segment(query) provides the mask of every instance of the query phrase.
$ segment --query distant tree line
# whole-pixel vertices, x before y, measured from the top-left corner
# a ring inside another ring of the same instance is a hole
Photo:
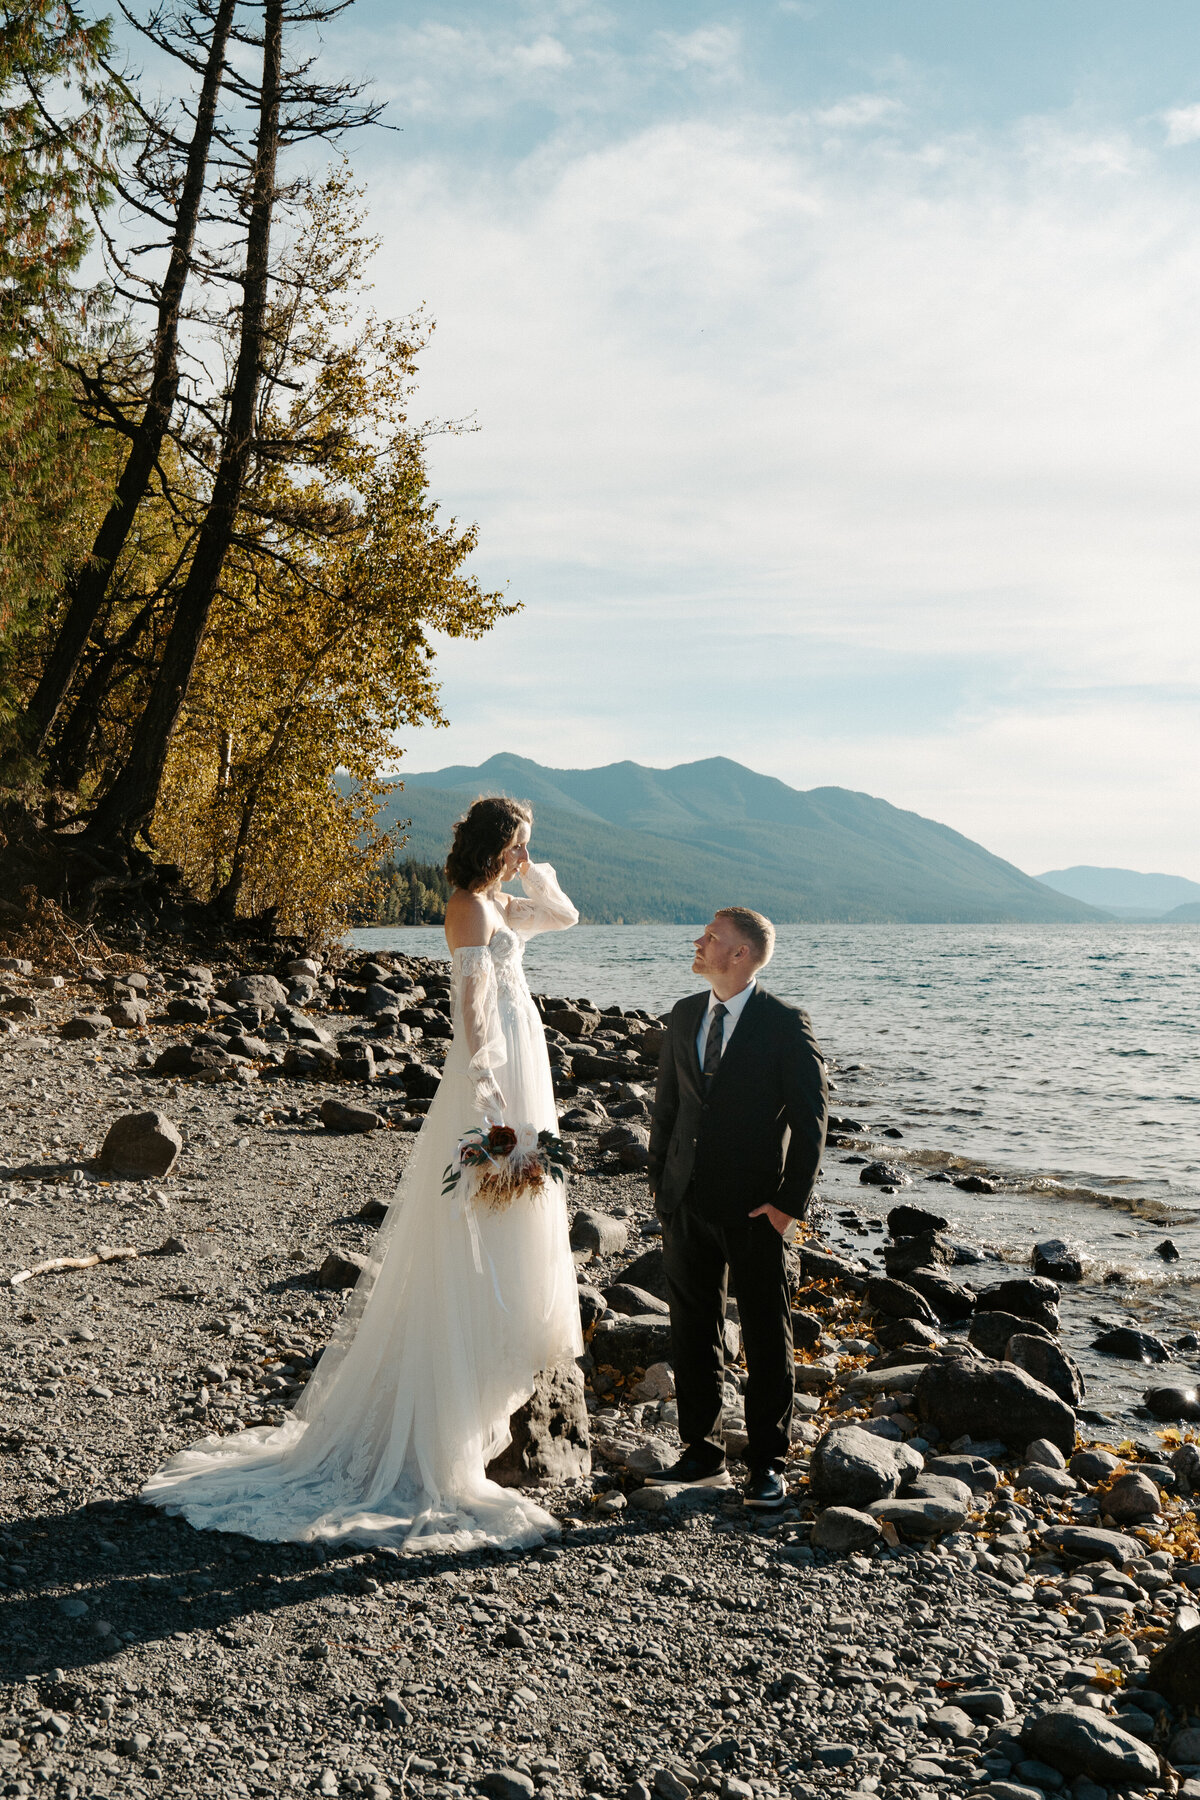
[[[451,888],[443,868],[435,864],[408,859],[400,865],[389,857],[375,869],[369,888],[355,909],[353,922],[358,925],[415,925],[443,923]]]
[[[420,316],[381,320],[363,309],[372,241],[350,171],[328,148],[379,118],[357,84],[323,77],[319,32],[350,0],[146,0],[121,7],[157,71],[168,58],[176,78],[146,92],[116,60],[110,29],[68,0],[0,1],[0,882],[10,903],[26,883],[78,907],[117,891],[165,892],[164,876],[226,920],[252,914],[314,937],[337,930],[374,886],[387,840],[372,830],[399,727],[441,720],[431,634],[479,637],[514,608],[462,572],[477,533],[440,517],[425,467],[430,426],[409,419],[418,356],[431,326]],[[92,286],[80,280],[89,244],[102,255],[106,278]],[[332,781],[339,766],[355,779],[348,791]]]

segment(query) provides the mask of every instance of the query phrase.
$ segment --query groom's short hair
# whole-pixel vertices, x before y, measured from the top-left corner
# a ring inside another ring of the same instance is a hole
[[[732,906],[718,909],[715,916],[729,920],[739,934],[754,951],[756,968],[764,967],[770,960],[773,954],[776,934],[774,924],[761,913],[747,907]]]

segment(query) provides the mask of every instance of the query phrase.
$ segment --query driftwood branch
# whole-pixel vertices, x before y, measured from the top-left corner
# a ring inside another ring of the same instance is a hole
[[[94,1252],[82,1256],[53,1258],[35,1265],[29,1269],[19,1271],[10,1277],[9,1286],[15,1288],[35,1277],[46,1274],[88,1268],[97,1265],[137,1259],[140,1251],[135,1247],[113,1247],[101,1245]]]

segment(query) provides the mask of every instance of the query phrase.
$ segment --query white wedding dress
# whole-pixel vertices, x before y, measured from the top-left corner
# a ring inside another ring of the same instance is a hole
[[[532,1393],[537,1372],[583,1350],[577,1292],[562,1186],[549,1180],[540,1194],[495,1211],[442,1193],[443,1173],[463,1132],[497,1111],[489,1098],[502,1089],[505,1122],[558,1129],[543,1029],[521,965],[525,938],[537,932],[574,925],[579,917],[547,865],[535,865],[522,877],[526,895],[509,901],[509,926],[498,928],[487,946],[456,950],[451,960],[454,1036],[441,1081],[392,1204],[375,1238],[371,1264],[352,1291],[343,1319],[291,1415],[280,1425],[207,1438],[171,1458],[140,1491],[143,1500],[184,1516],[192,1525],[273,1541],[341,1540],[425,1551],[534,1544],[559,1531],[555,1520],[524,1495],[486,1479],[485,1467],[509,1442],[509,1417]]]

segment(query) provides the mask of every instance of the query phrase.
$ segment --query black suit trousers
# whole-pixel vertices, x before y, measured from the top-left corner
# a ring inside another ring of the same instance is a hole
[[[737,1297],[748,1376],[745,1399],[749,1465],[754,1471],[782,1466],[790,1445],[794,1374],[790,1300],[782,1238],[767,1217],[713,1220],[689,1204],[690,1196],[663,1221],[663,1247],[671,1316],[673,1359],[681,1438],[684,1445],[714,1451],[714,1462],[724,1455],[723,1408],[724,1347],[722,1334],[729,1283]]]

